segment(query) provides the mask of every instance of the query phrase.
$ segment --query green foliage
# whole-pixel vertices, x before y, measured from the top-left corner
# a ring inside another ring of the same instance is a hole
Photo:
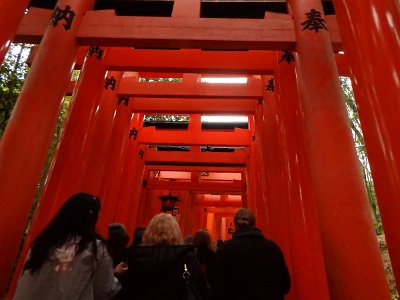
[[[20,92],[24,81],[28,71],[28,68],[25,62],[29,51],[32,46],[27,44],[11,44],[10,48],[0,68],[0,137],[3,135],[4,131]]]
[[[189,116],[181,115],[145,115],[144,118],[145,121],[160,122],[164,121],[165,122],[184,122],[189,120]]]
[[[139,82],[181,82],[184,80],[181,78],[141,78],[140,77]]]
[[[79,77],[80,74],[80,70],[74,70],[72,76],[71,80],[73,81],[77,81]]]
[[[365,146],[364,139],[359,118],[357,108],[355,101],[353,92],[349,78],[345,77],[340,77],[341,83],[344,94],[345,102],[351,127],[357,153],[364,179],[366,190],[367,192],[373,218],[376,233],[379,235],[383,234],[382,224],[376,197],[369,163]]]

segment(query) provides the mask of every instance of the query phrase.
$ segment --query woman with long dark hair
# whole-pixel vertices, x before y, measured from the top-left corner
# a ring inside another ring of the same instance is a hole
[[[14,300],[54,299],[59,300],[65,299],[72,300],[112,299],[120,288],[120,284],[114,275],[114,270],[112,266],[112,261],[102,238],[96,234],[95,229],[100,209],[100,202],[98,197],[85,193],[80,193],[74,195],[65,202],[56,215],[34,241],[23,268],[23,272],[19,280]],[[124,271],[117,265],[115,272],[119,273]]]

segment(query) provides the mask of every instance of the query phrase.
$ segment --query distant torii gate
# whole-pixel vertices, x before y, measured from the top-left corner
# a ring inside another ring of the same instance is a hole
[[[57,9],[66,12],[65,19],[51,18],[52,11],[33,8],[24,16],[27,0],[14,4],[7,0],[0,0],[0,61],[11,41],[40,43],[28,77],[0,144],[0,243],[2,251],[0,258],[0,292],[5,292],[56,123],[62,99],[69,91],[71,74],[75,60],[82,71],[73,91],[73,104],[28,237],[30,242],[71,192],[84,190],[102,196],[104,207],[99,225],[104,227],[109,217],[125,220],[130,228],[147,221],[156,210],[152,203],[157,191],[149,161],[163,161],[148,145],[160,143],[190,144],[191,150],[187,155],[170,154],[164,165],[195,161],[227,167],[232,160],[238,159],[243,181],[227,189],[243,195],[243,203],[255,211],[261,228],[281,245],[287,257],[293,279],[293,288],[288,299],[390,299],[344,105],[338,80],[338,70],[352,79],[386,237],[396,280],[400,283],[400,200],[400,141],[398,127],[400,83],[400,50],[399,46],[400,14],[398,2],[374,0],[333,0],[337,16],[324,16],[320,0],[287,0],[291,15],[267,13],[264,20],[200,19],[200,0],[175,0],[172,17],[143,17],[115,16],[112,11],[91,11],[95,0],[58,0]],[[227,137],[202,131],[198,121],[187,131],[175,132],[173,137],[159,136],[153,129],[143,128],[143,113],[186,113],[195,119],[206,113],[243,113],[249,116],[250,128],[244,133],[237,129],[227,141],[246,147],[246,157],[236,158],[241,152],[219,155],[199,153],[200,145],[214,145]],[[161,77],[166,73],[247,74],[249,82],[241,87],[230,85],[216,87],[194,82],[194,75],[183,75],[183,83],[144,83],[136,81],[139,75],[122,72],[143,72]],[[196,197],[183,192],[185,211],[196,210],[196,222],[183,221],[188,232],[203,224],[217,224],[211,212],[208,217],[195,207]],[[200,170],[192,167],[192,186],[206,191],[212,188],[194,180]],[[88,46],[100,46],[101,54],[93,51],[84,59],[78,54]],[[177,48],[183,50],[134,50],[121,47],[150,48]],[[335,63],[334,51],[344,50],[338,61],[345,57],[348,63]],[[138,139],[128,139],[132,129],[138,130]],[[120,97],[131,97],[128,106],[118,101]],[[293,54],[294,61],[281,59]],[[221,208],[207,208],[222,214]],[[247,52],[234,52],[230,50],[251,50]],[[220,50],[208,52],[199,49]]]

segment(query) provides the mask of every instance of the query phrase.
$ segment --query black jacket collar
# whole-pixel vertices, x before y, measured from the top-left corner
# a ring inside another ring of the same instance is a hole
[[[255,227],[243,227],[238,229],[233,233],[232,238],[243,237],[255,237],[262,238],[264,237],[260,229],[259,229]]]

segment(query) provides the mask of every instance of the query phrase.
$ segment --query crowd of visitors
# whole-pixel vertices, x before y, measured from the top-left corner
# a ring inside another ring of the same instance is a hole
[[[290,278],[283,254],[278,245],[274,242],[265,238],[260,229],[256,228],[256,218],[252,211],[246,208],[239,209],[234,216],[235,229],[230,240],[223,241],[219,237],[217,249],[212,247],[210,234],[205,230],[199,230],[184,240],[179,225],[173,216],[162,212],[152,218],[146,228],[138,227],[133,234],[132,244],[128,246],[130,237],[124,225],[119,223],[109,224],[107,241],[98,235],[95,230],[100,208],[99,197],[84,193],[79,193],[68,199],[51,222],[34,241],[26,260],[13,300],[37,300],[48,299],[65,300],[131,299],[135,300],[236,299],[259,299],[282,300],[290,288]]]

